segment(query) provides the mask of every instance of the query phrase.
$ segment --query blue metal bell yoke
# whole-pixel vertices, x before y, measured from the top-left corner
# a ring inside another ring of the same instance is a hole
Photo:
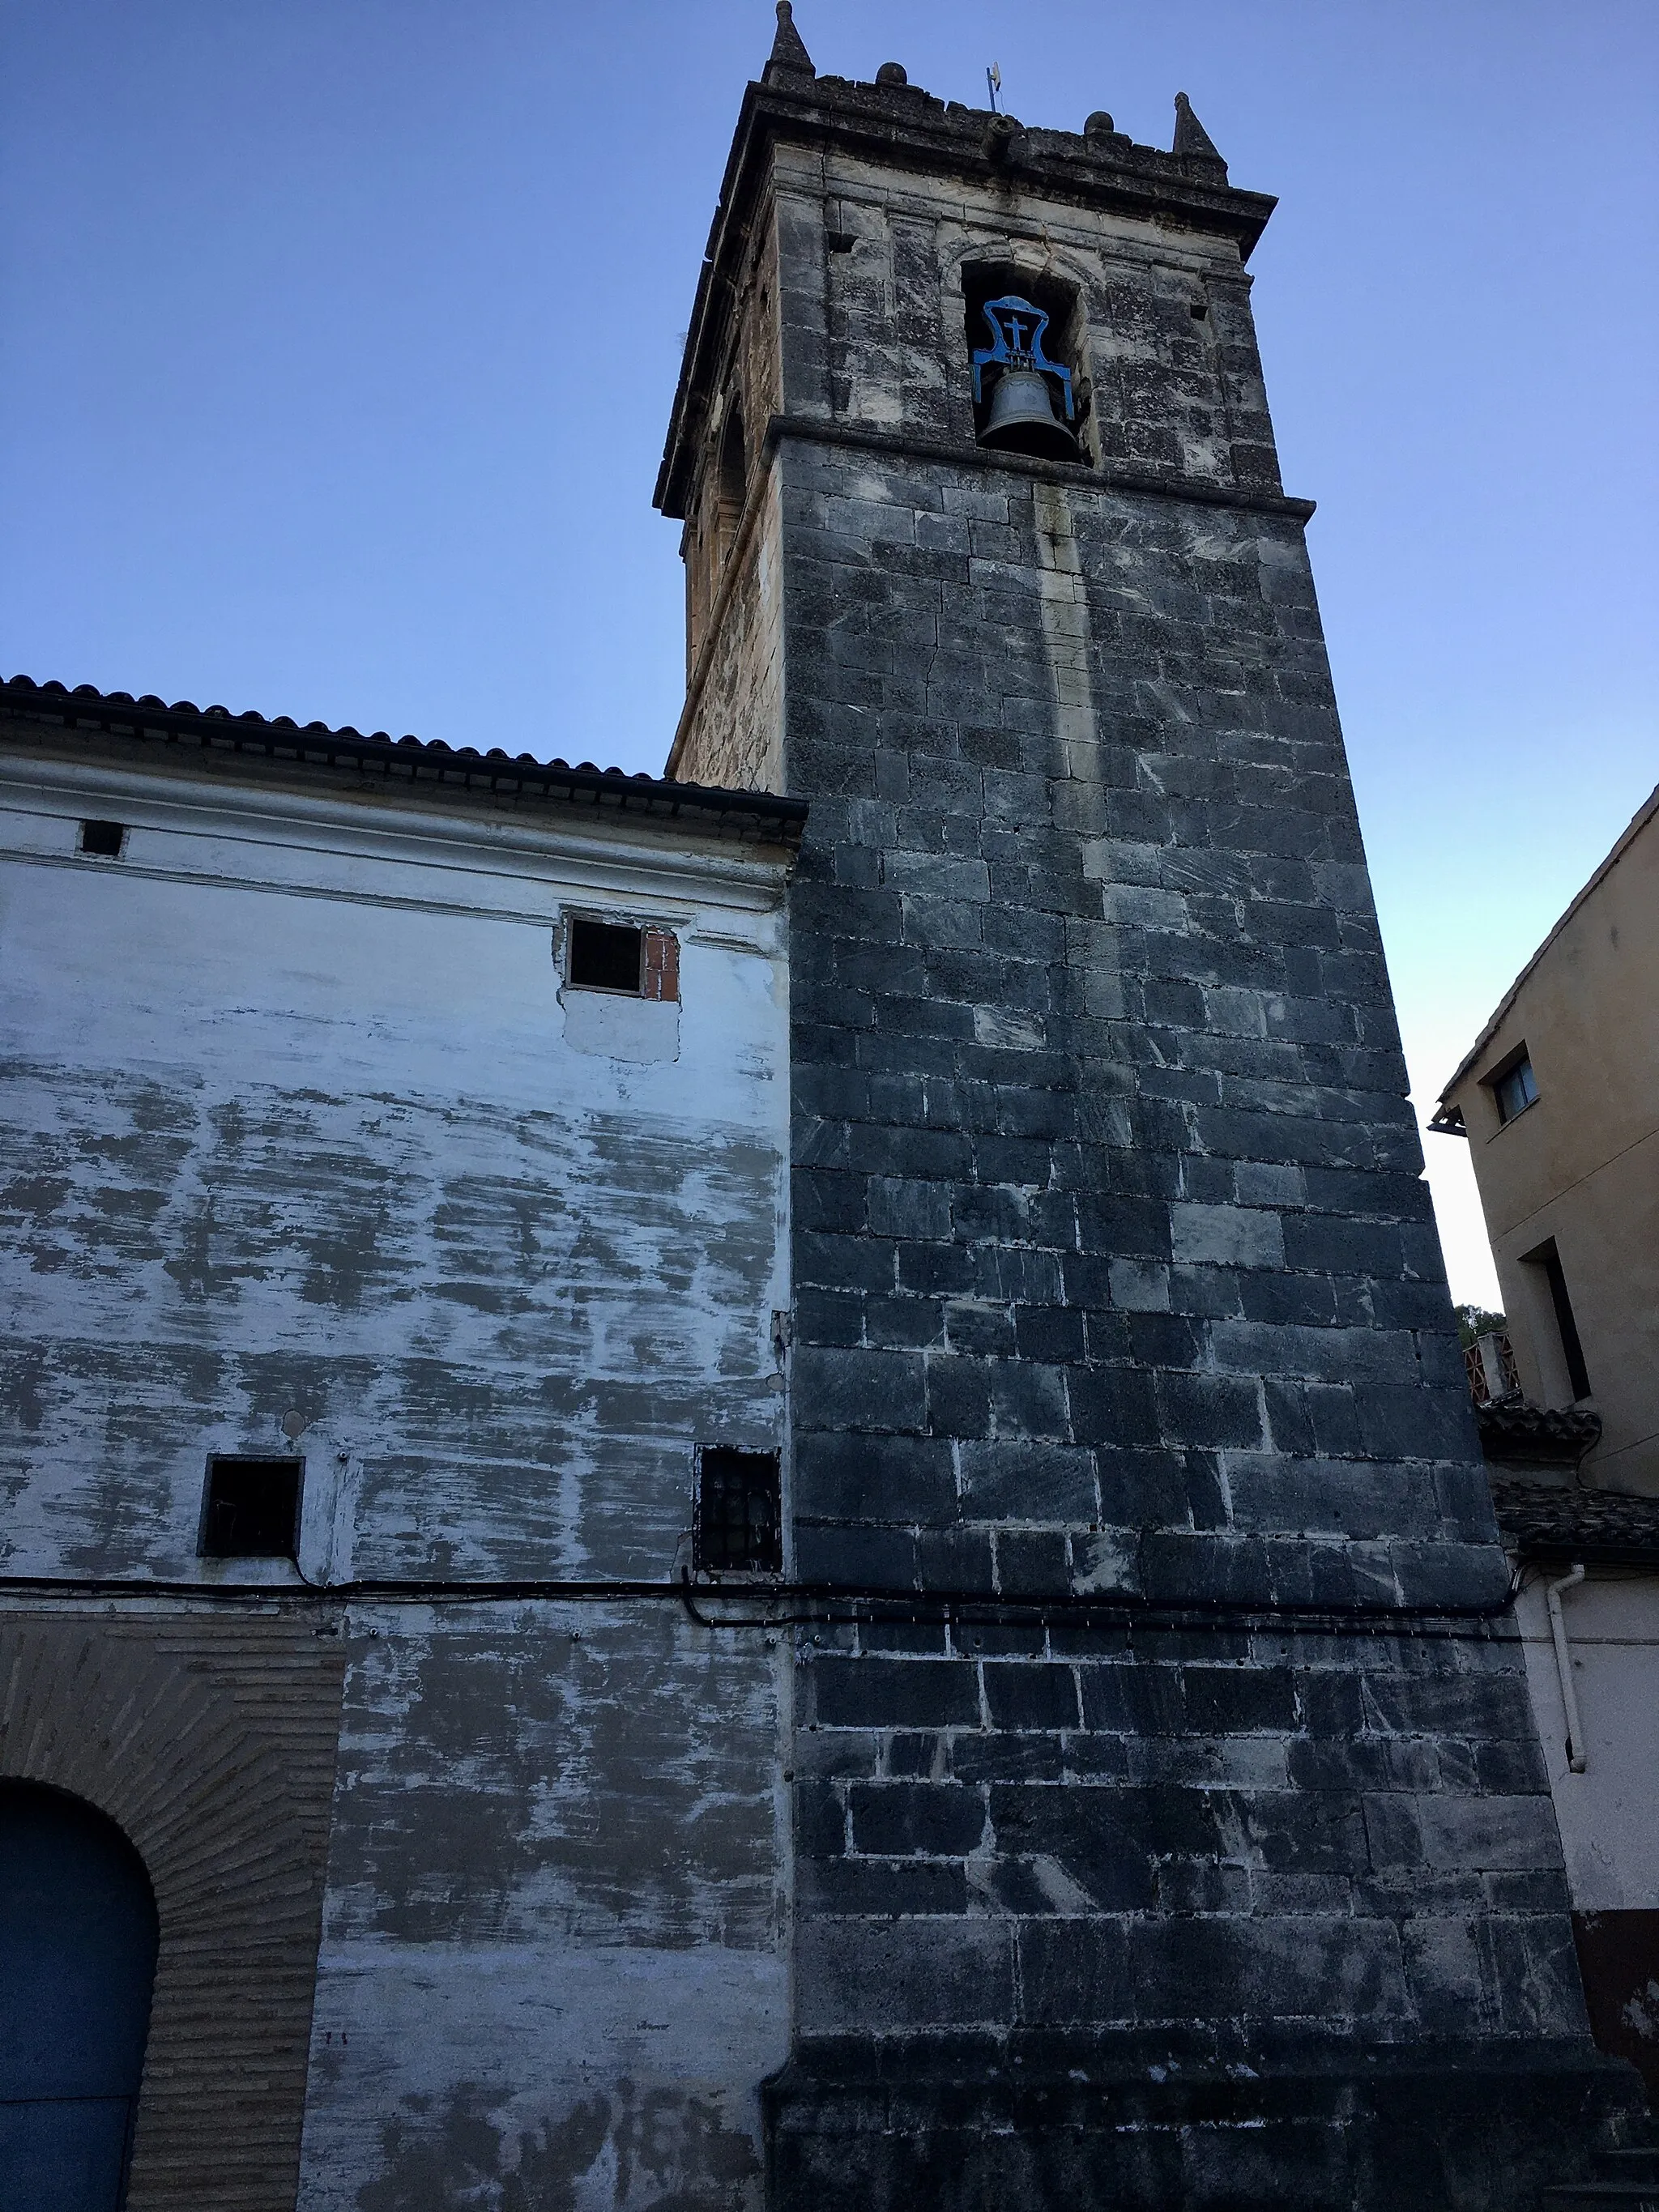
[[[990,347],[975,349],[971,355],[974,401],[983,404],[982,371],[994,366],[1002,372],[1039,373],[1057,380],[1062,389],[1066,422],[1075,419],[1070,371],[1049,360],[1043,352],[1042,337],[1050,320],[1048,313],[1018,295],[1006,295],[986,303],[981,312],[995,341]]]

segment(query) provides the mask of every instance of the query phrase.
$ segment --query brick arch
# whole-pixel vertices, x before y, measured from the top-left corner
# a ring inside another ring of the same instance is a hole
[[[0,1776],[45,1783],[79,1796],[112,1819],[141,1854],[155,1895],[161,1939],[128,2202],[131,2212],[175,2212],[183,2206],[273,2212],[295,2202],[343,1656],[340,1639],[289,1617],[95,1616],[58,1613],[0,1615]]]

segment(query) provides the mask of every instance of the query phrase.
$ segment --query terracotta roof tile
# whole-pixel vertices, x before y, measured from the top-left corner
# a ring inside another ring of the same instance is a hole
[[[1659,1567],[1659,1499],[1568,1486],[1546,1486],[1516,1477],[1493,1474],[1491,1485],[1499,1528],[1506,1545],[1525,1556],[1605,1565],[1631,1564]]]
[[[156,696],[33,681],[21,676],[0,682],[0,712],[70,731],[91,728],[138,744],[192,744],[204,750],[224,750],[391,781],[485,789],[517,797],[678,820],[709,834],[798,848],[808,811],[805,801],[764,793],[736,792],[557,759],[542,763],[530,754],[447,744],[312,721],[302,727],[291,717],[232,713],[221,704],[201,708],[186,700],[167,704]]]

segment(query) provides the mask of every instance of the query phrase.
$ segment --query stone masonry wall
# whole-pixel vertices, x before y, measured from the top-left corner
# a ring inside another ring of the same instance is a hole
[[[767,427],[781,400],[776,234],[770,220],[762,220],[749,235],[731,297],[723,288],[711,376],[713,424],[701,428],[690,481],[682,543],[687,583],[687,699],[665,773],[680,779],[732,789],[781,790],[781,605],[777,483],[764,443]],[[734,413],[743,426],[745,480],[735,489],[720,462],[727,427]]]
[[[721,580],[718,619],[695,664],[684,722],[667,772],[680,780],[731,789],[781,791],[783,688],[781,531],[777,474],[758,459],[753,465],[751,498],[730,557],[730,571]]]
[[[1506,2205],[1557,2156],[1589,2053],[1553,1815],[1511,1632],[1303,539],[1308,507],[1281,495],[1237,239],[1267,204],[1226,200],[1224,170],[966,116],[915,91],[793,78],[744,143],[764,146],[780,246],[785,412],[773,428],[781,489],[785,787],[813,805],[792,905],[794,1569],[836,1600],[797,1643],[795,2055],[770,2104],[778,2204],[887,2204]],[[981,260],[1072,291],[1090,406],[1085,465],[1034,462],[975,448],[963,271]],[[1388,2061],[1425,2081],[1481,2081],[1391,2173],[1377,2099],[1354,2075]],[[1096,155],[1133,170],[1133,191],[1092,204],[1077,164]],[[1505,2065],[1568,2083],[1538,2097],[1493,2087]]]
[[[814,447],[788,456],[792,782],[814,794],[811,851],[794,896],[796,1546],[800,1572],[854,1585],[1264,1604],[1472,1604],[1503,1595],[1380,954],[1296,524],[963,470],[878,463]],[[1569,2032],[1578,2020],[1557,1840],[1510,1646],[1196,1635],[1149,1647],[1064,1626],[987,1632],[994,1661],[952,1634],[886,1632],[857,1660],[806,1656],[817,1736],[802,1752],[803,2030],[1234,2020],[1244,2049],[1271,2016],[1385,2039],[1450,2025]]]

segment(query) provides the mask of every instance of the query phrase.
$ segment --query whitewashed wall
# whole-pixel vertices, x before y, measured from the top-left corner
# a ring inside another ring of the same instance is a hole
[[[784,1382],[772,1317],[786,1308],[787,1004],[780,855],[549,807],[522,812],[336,795],[315,781],[5,756],[0,762],[0,1023],[6,1449],[0,1572],[295,1583],[286,1563],[206,1562],[195,1556],[207,1455],[285,1450],[297,1416],[306,1468],[301,1565],[310,1578],[669,1579],[684,1553],[696,1442],[782,1444]],[[759,2203],[757,2082],[784,2057],[780,1655],[758,1634],[710,1633],[664,1600],[496,1601],[349,1604],[319,1612],[349,1653],[300,2200],[307,2209]],[[553,950],[558,916],[569,907],[672,927],[683,946],[678,1010],[562,998]],[[119,860],[77,855],[82,817],[131,825]]]
[[[1558,1815],[1573,1905],[1580,1913],[1659,1909],[1659,1576],[1594,1568],[1586,1580],[1562,1595],[1563,1615],[1585,1751],[1584,1771],[1571,1773],[1566,1751],[1566,1723],[1545,1591],[1565,1568],[1535,1569],[1516,1607],[1525,1645],[1528,1681]]]

